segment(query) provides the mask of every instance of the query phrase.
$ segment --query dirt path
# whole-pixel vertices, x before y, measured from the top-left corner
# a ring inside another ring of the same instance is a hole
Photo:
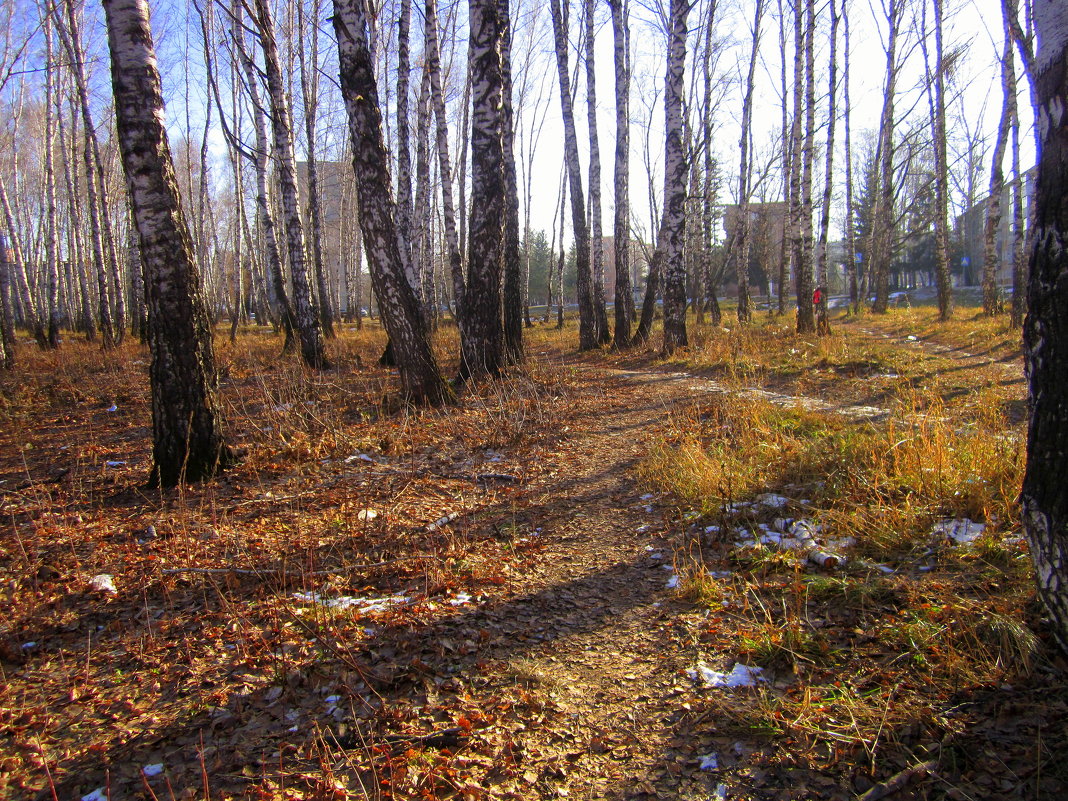
[[[454,653],[422,656],[433,674],[459,676],[444,688],[467,694],[486,717],[484,726],[476,725],[452,767],[463,766],[455,785],[479,786],[502,797],[632,798],[659,793],[675,798],[711,798],[716,788],[714,774],[699,769],[700,741],[678,741],[678,723],[687,715],[676,696],[690,685],[682,670],[689,665],[674,628],[679,610],[668,584],[671,553],[663,538],[667,516],[635,482],[633,469],[671,406],[692,393],[680,376],[584,368],[584,373],[604,395],[600,413],[579,433],[560,442],[566,468],[535,485],[525,519],[542,530],[543,550],[514,598],[485,604],[436,628],[429,639],[448,643],[480,641],[457,665]]]

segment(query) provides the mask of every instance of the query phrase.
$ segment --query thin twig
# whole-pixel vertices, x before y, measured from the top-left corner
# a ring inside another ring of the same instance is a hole
[[[287,577],[298,577],[331,575],[358,570],[362,570],[386,566],[402,562],[414,560],[428,560],[443,561],[440,557],[433,555],[414,555],[379,562],[338,568],[330,570],[290,572],[277,568],[251,569],[233,568],[199,568],[189,567],[166,569],[161,572],[165,575],[181,574],[222,575],[226,574],[259,576],[269,574],[281,574]]]

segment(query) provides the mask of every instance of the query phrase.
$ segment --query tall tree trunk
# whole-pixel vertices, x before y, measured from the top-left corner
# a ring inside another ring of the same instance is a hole
[[[271,118],[274,141],[274,154],[286,231],[286,238],[293,292],[294,313],[300,340],[302,359],[310,368],[323,369],[330,367],[325,355],[316,311],[312,304],[306,268],[304,239],[294,161],[292,122],[276,45],[274,24],[269,0],[255,0],[256,16],[255,22],[264,55],[264,70],[270,96]]]
[[[1068,650],[1068,488],[1062,472],[1068,447],[1068,343],[1068,177],[1068,120],[1062,111],[1068,107],[1068,20],[1057,2],[1037,0],[1034,13],[1040,48],[1034,62],[1035,91],[1042,124],[1035,201],[1035,242],[1028,285],[1028,311],[1023,333],[1028,369],[1031,414],[1027,451],[1027,465],[1021,493],[1022,516],[1036,575],[1039,596],[1051,620],[1054,635],[1063,649]]]
[[[814,116],[815,108],[814,85],[814,35],[815,29],[814,0],[805,0],[804,58],[805,62],[805,121],[801,152],[801,174],[800,197],[801,207],[799,248],[795,249],[795,262],[798,311],[797,316],[797,329],[800,334],[815,331],[816,325],[813,303],[813,224],[812,179],[814,152]]]
[[[935,35],[935,72],[933,82],[928,78],[929,93],[933,84],[932,131],[934,142],[935,198],[935,235],[936,279],[938,295],[939,317],[943,322],[951,318],[953,310],[952,285],[949,258],[949,221],[948,217],[949,175],[946,139],[945,63],[943,40],[943,22],[944,0],[933,0]],[[926,62],[926,36],[922,36],[921,41],[925,49]]]
[[[743,99],[741,133],[739,143],[740,149],[738,206],[739,220],[735,243],[736,261],[736,277],[738,289],[737,317],[740,323],[748,323],[751,318],[751,305],[748,284],[750,241],[749,197],[751,172],[749,146],[751,134],[752,109],[756,66],[759,54],[760,30],[764,0],[756,0],[751,40],[752,44]]]
[[[848,291],[853,314],[858,314],[860,309],[857,276],[857,245],[855,237],[856,231],[853,184],[853,161],[851,143],[851,117],[850,72],[851,51],[850,46],[850,27],[848,10],[849,0],[844,0],[842,11],[844,30],[844,47],[845,51],[844,62],[844,139],[846,167],[846,214],[845,231],[848,250],[846,264],[848,280]]]
[[[407,277],[418,296],[418,281],[411,258],[412,240],[412,193],[409,114],[410,84],[410,34],[411,0],[400,0],[397,33],[397,79],[396,126],[397,184],[396,219],[401,251]]]
[[[595,333],[598,344],[607,344],[611,339],[606,313],[601,198],[601,164],[598,132],[595,65],[595,30],[594,21],[596,5],[595,0],[584,0],[584,11],[585,69],[587,89],[587,116],[590,151],[589,174],[589,204]]]
[[[664,220],[661,230],[664,266],[664,335],[663,354],[669,354],[688,344],[686,328],[686,268],[683,249],[685,240],[686,218],[685,214],[687,169],[683,135],[683,101],[687,27],[689,0],[670,0],[670,26],[665,86],[665,151]]]
[[[867,244],[869,265],[868,276],[875,298],[872,308],[873,313],[884,314],[888,308],[890,266],[893,257],[894,223],[894,122],[896,83],[899,67],[897,63],[897,43],[903,12],[903,0],[889,0],[887,8],[888,36],[886,51],[886,73],[882,111],[880,117],[878,151],[878,175],[876,197],[872,212],[872,222]]]
[[[1009,89],[1011,136],[1013,222],[1012,226],[1013,238],[1012,295],[1010,317],[1010,327],[1021,328],[1026,308],[1026,289],[1027,277],[1026,248],[1027,230],[1025,226],[1024,200],[1026,193],[1025,179],[1021,169],[1020,148],[1020,122],[1018,109],[1016,76],[1014,69],[1009,75],[1010,85]]]
[[[9,250],[5,246],[0,251],[0,343],[3,359],[0,365],[6,370],[13,370],[16,362],[16,342],[11,293],[11,276],[9,254]]]
[[[45,249],[47,276],[47,340],[50,348],[57,348],[59,344],[59,330],[61,319],[59,297],[59,233],[54,161],[55,131],[55,104],[56,86],[53,71],[56,67],[53,48],[52,16],[49,2],[41,15],[46,48],[45,109],[44,173],[46,214]]]
[[[75,0],[64,0],[66,15],[65,25],[56,11],[57,31],[71,64],[75,87],[83,121],[83,130],[86,146],[84,156],[86,167],[87,204],[89,208],[90,227],[98,280],[100,325],[104,348],[108,349],[121,342],[125,333],[126,314],[123,286],[113,244],[113,229],[111,221],[104,167],[90,105],[88,83],[81,40],[81,30]],[[114,284],[114,305],[110,297],[111,290],[110,284]]]
[[[442,86],[436,0],[426,0],[425,15],[426,58],[431,84],[431,95],[435,116],[436,145],[442,196],[445,241],[458,321],[462,318],[462,308],[464,300],[464,287],[463,264],[457,232],[456,211],[453,196],[452,164],[450,158],[447,111]]]
[[[418,299],[405,274],[398,239],[387,156],[382,133],[382,119],[368,38],[365,5],[359,0],[334,0],[333,22],[339,49],[340,82],[348,116],[361,229],[373,286],[384,325],[392,343],[404,394],[414,402],[436,405],[446,401],[450,394],[438,367]]]
[[[240,0],[233,0],[232,18],[233,24],[232,35],[237,47],[245,74],[252,107],[251,112],[256,143],[254,154],[254,164],[256,176],[256,203],[258,227],[262,236],[268,275],[268,298],[285,332],[283,352],[288,354],[295,345],[296,318],[286,285],[270,196],[270,180],[268,168],[270,145],[267,129],[266,112],[260,98],[258,69],[243,47],[244,31],[241,16],[242,5]]]
[[[817,266],[817,286],[821,288],[820,299],[816,305],[817,331],[821,334],[829,334],[828,309],[829,282],[828,277],[828,242],[833,184],[833,160],[835,136],[837,76],[837,31],[840,20],[840,15],[835,8],[835,0],[830,0],[829,7],[831,18],[829,66],[828,121],[823,197],[822,196],[820,230],[816,260]]]
[[[473,0],[469,3],[470,25],[469,63],[472,87],[471,174],[472,203],[469,220],[468,267],[465,295],[465,316],[460,379],[498,374],[505,360],[501,307],[501,290],[503,263],[505,196],[503,123],[503,73],[501,48],[504,31],[498,0]]]
[[[1002,197],[1004,186],[1003,162],[1008,140],[1011,118],[1010,80],[1008,75],[1015,70],[1011,37],[1006,27],[1001,62],[1001,83],[1003,102],[992,161],[984,231],[984,266],[982,284],[983,311],[987,315],[994,315],[1002,311],[1002,300],[998,283],[998,274],[1001,264],[997,243],[1002,217]]]
[[[579,350],[588,350],[597,346],[597,330],[592,286],[590,254],[590,239],[586,216],[581,170],[574,117],[569,73],[567,64],[568,50],[566,6],[562,9],[560,0],[550,0],[565,139],[565,158],[570,188],[572,220],[575,241],[579,319]]]
[[[200,274],[193,256],[191,238],[180,207],[177,183],[163,122],[163,101],[149,24],[147,3],[142,0],[104,0],[112,62],[112,76],[119,143],[146,273],[150,328],[154,461],[151,482],[164,486],[212,477],[232,459],[223,438],[215,399],[216,377],[211,331],[200,289]]]
[[[504,188],[503,280],[503,316],[505,356],[510,363],[521,363],[524,358],[522,331],[523,327],[523,307],[522,266],[520,258],[518,184],[514,148],[513,86],[511,64],[511,26],[508,0],[497,0],[501,29],[502,105],[501,112]]]
[[[316,132],[319,90],[318,73],[319,66],[318,49],[318,36],[319,0],[313,0],[310,30],[310,58],[306,57],[303,42],[298,42],[297,49],[299,62],[307,146],[308,198],[309,219],[311,228],[311,246],[312,266],[318,290],[318,309],[324,335],[331,339],[335,338],[332,305],[322,253],[323,234],[321,216],[322,216],[316,153]],[[305,30],[303,0],[297,0],[298,29],[303,37]]]
[[[612,17],[614,49],[616,122],[616,135],[614,169],[614,193],[615,205],[613,226],[614,248],[615,290],[614,311],[615,315],[614,346],[618,349],[630,347],[633,298],[630,281],[630,255],[629,144],[630,48],[629,13],[627,0],[609,0]]]

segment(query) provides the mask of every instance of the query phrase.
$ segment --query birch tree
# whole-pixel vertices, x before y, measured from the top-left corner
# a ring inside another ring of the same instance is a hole
[[[597,120],[595,45],[595,0],[584,0],[584,39],[588,134],[589,138],[589,209],[591,244],[591,260],[593,283],[593,304],[597,344],[607,344],[611,339],[607,318],[605,302],[604,258],[601,199],[601,162]]]
[[[829,11],[831,18],[828,88],[828,116],[825,158],[824,187],[821,208],[821,219],[816,258],[817,272],[817,285],[822,288],[820,300],[816,305],[817,331],[821,334],[829,334],[828,309],[828,243],[833,185],[833,162],[835,137],[837,78],[837,36],[840,14],[836,9],[835,0],[829,0]]]
[[[1054,634],[1063,649],[1068,650],[1068,489],[1062,471],[1068,444],[1068,305],[1068,120],[1064,112],[1068,105],[1068,18],[1056,0],[1034,0],[1034,14],[1039,44],[1033,71],[1037,104],[1040,143],[1035,201],[1035,232],[1028,289],[1028,311],[1024,328],[1024,342],[1028,371],[1031,415],[1028,434],[1027,463],[1021,494],[1022,517],[1035,569],[1039,597],[1051,620]]]
[[[304,236],[296,177],[293,137],[292,119],[276,43],[274,22],[269,0],[255,0],[254,20],[264,58],[264,72],[269,92],[275,163],[286,234],[286,243],[293,293],[294,314],[299,336],[302,360],[310,367],[321,370],[330,366],[323,349],[323,342],[316,311],[313,306],[307,273]]]
[[[633,300],[630,279],[630,214],[629,181],[630,130],[629,126],[630,66],[630,49],[629,12],[627,0],[608,0],[611,12],[614,48],[616,136],[613,181],[615,206],[613,224],[615,277],[614,330],[614,346],[618,349],[629,347]]]
[[[751,38],[751,50],[743,96],[741,134],[739,141],[740,152],[738,194],[738,210],[739,218],[734,245],[736,256],[736,277],[738,290],[737,317],[740,323],[748,323],[751,318],[751,306],[748,285],[750,242],[750,223],[749,216],[750,180],[751,174],[749,145],[751,138],[751,125],[755,74],[759,51],[761,24],[765,0],[756,0]]]
[[[986,315],[994,315],[1001,311],[1002,303],[997,278],[1001,263],[997,242],[1002,216],[1002,196],[1004,185],[1004,157],[1008,142],[1011,119],[1010,73],[1015,71],[1011,36],[1006,25],[1001,58],[1002,111],[999,120],[992,160],[984,229],[984,266],[982,284],[982,294],[983,310]]]
[[[469,7],[470,30],[469,59],[472,89],[471,128],[471,190],[473,199],[469,216],[467,277],[465,289],[465,316],[460,379],[499,374],[505,359],[501,310],[505,223],[505,192],[503,118],[503,79],[502,42],[505,24],[498,0],[471,0]]]
[[[216,375],[211,329],[200,289],[200,273],[193,256],[192,241],[181,208],[177,183],[163,120],[163,101],[146,0],[104,0],[112,65],[112,79],[119,144],[144,265],[149,316],[153,431],[153,465],[151,483],[165,486],[212,477],[233,459],[223,438],[216,400]]]
[[[333,0],[333,23],[339,51],[340,83],[348,118],[360,222],[374,292],[377,298],[383,323],[391,340],[404,394],[412,402],[439,405],[451,397],[435,358],[419,300],[405,274],[398,239],[387,156],[382,129],[382,117],[369,42],[366,9],[361,0]]]
[[[597,332],[591,272],[590,239],[585,207],[585,193],[583,186],[572,100],[570,75],[568,68],[568,51],[566,1],[561,7],[561,0],[550,0],[561,105],[565,139],[565,162],[570,190],[572,221],[575,242],[579,315],[579,346],[581,350],[589,350],[597,346]]]
[[[684,256],[686,221],[687,168],[683,134],[683,96],[689,0],[671,0],[669,15],[668,57],[666,70],[664,103],[665,115],[665,147],[664,214],[658,246],[663,252],[664,290],[664,335],[663,352],[668,355],[687,344],[686,319],[686,268]]]

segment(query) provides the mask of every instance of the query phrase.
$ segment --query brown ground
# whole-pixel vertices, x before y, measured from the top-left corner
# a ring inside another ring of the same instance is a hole
[[[719,670],[729,670],[738,654],[709,650],[707,611],[683,602],[664,585],[685,529],[669,497],[648,498],[633,470],[654,440],[663,437],[669,411],[706,393],[697,379],[677,371],[556,356],[551,376],[533,382],[512,412],[494,411],[492,391],[461,413],[430,413],[414,419],[349,417],[328,449],[313,422],[272,447],[246,430],[250,464],[213,486],[162,497],[136,490],[147,469],[144,448],[124,457],[145,429],[115,423],[101,407],[109,398],[66,399],[49,435],[10,430],[0,437],[5,566],[12,577],[6,587],[0,733],[0,797],[68,799],[105,787],[111,799],[146,798],[646,798],[729,798],[851,798],[906,767],[934,759],[933,774],[921,772],[896,798],[1056,798],[1068,790],[1057,756],[1067,719],[1063,665],[1054,660],[1012,688],[966,687],[946,708],[946,719],[888,735],[886,752],[776,738],[718,718],[709,697],[723,691],[757,703],[757,690],[701,690],[685,673],[700,658]],[[296,591],[375,596],[404,593],[410,601],[382,613],[333,612],[293,599]],[[841,406],[879,401],[875,393],[834,394],[832,381],[806,375],[801,388]],[[114,598],[85,590],[89,575],[113,573],[120,592]],[[233,381],[247,405],[257,380],[234,367]],[[432,533],[426,525],[451,510],[461,516]],[[777,690],[795,681],[787,669],[770,675]],[[164,777],[141,778],[140,767],[163,763]],[[701,770],[701,756],[717,754],[718,770]],[[96,466],[117,456],[131,463],[115,469]],[[380,510],[376,519],[355,522],[364,508]],[[60,442],[80,452],[64,463]],[[775,390],[788,395],[799,386],[781,381]],[[150,522],[157,539],[138,544]],[[89,421],[101,429],[76,442]],[[375,463],[343,457],[368,452]]]

